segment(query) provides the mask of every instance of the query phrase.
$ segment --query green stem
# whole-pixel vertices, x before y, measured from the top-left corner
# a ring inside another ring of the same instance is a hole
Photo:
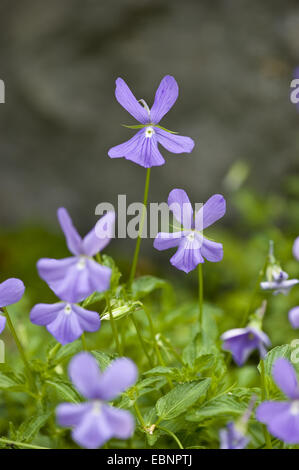
[[[155,367],[154,366],[151,358],[147,350],[147,348],[144,341],[140,331],[139,325],[138,324],[133,313],[132,312],[131,317],[132,321],[136,330],[136,332],[143,350],[148,360],[151,369],[152,368]]]
[[[156,354],[158,362],[160,366],[165,367],[165,363],[162,357],[157,340],[155,331],[152,319],[148,309],[143,306],[143,308],[145,312],[149,322],[150,330],[154,347]],[[167,378],[168,383],[171,389],[173,388],[173,384],[170,378]]]
[[[119,356],[122,356],[121,346],[120,345],[118,333],[116,323],[112,313],[110,299],[109,293],[108,295],[107,293],[106,298],[107,308],[109,313],[109,317],[112,331],[114,338],[115,343]]]
[[[199,263],[198,266],[198,299],[199,305],[198,303],[199,309],[199,322],[200,330],[202,331],[203,311],[203,272],[202,263]]]
[[[50,448],[42,447],[38,446],[21,442],[16,441],[7,439],[5,438],[0,438],[0,442],[5,444],[16,445],[16,446],[31,449],[41,449],[46,450]]]
[[[136,414],[141,426],[144,428],[146,427],[145,424],[144,420],[142,416],[139,408],[136,401],[135,400],[134,407]]]
[[[129,285],[131,286],[132,283],[135,277],[139,254],[142,234],[143,232],[144,221],[146,213],[146,208],[148,199],[148,195],[150,178],[151,168],[148,168],[147,171],[146,176],[145,187],[144,192],[143,207],[140,223],[139,227],[139,231],[136,244],[133,260],[129,279]]]
[[[184,448],[177,436],[171,431],[166,428],[159,426],[157,426],[157,428],[165,432],[171,436],[176,442],[178,445],[180,449],[184,449]]]
[[[265,401],[267,397],[267,390],[265,376],[265,372],[264,361],[262,358],[260,362],[261,368],[261,397],[262,401]],[[263,430],[266,446],[267,449],[272,449],[272,447],[271,438],[266,426],[264,424],[263,426]]]
[[[50,351],[48,357],[49,360],[51,360],[56,354],[60,349],[62,345],[60,345],[62,344],[57,342],[57,343]]]
[[[164,335],[163,337],[163,341],[169,349],[172,354],[177,360],[181,365],[185,365],[184,362],[179,354],[175,349],[169,340]]]
[[[267,255],[265,263],[262,269],[259,273],[259,275],[256,282],[253,293],[252,294],[247,310],[246,310],[241,323],[241,327],[243,327],[247,325],[248,319],[251,312],[253,312],[255,299],[260,289],[260,284],[262,281],[265,275],[266,270],[269,262],[269,255]]]
[[[82,346],[84,351],[87,351],[87,346],[84,331],[81,336]]]
[[[29,377],[32,381],[32,372],[26,356],[22,345],[19,339],[9,314],[6,308],[7,307],[3,307],[3,311],[6,317],[8,325],[15,342],[26,369],[27,369]]]

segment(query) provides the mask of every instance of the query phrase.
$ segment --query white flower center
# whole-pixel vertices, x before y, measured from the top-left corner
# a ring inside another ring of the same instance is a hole
[[[195,238],[195,236],[194,232],[192,232],[188,234],[187,237],[188,241],[193,242]]]
[[[293,401],[291,405],[290,412],[293,415],[299,415],[299,400],[294,400],[296,401]]]
[[[101,412],[101,410],[102,404],[100,400],[95,400],[93,403],[92,409],[92,413],[95,415],[99,415]]]
[[[72,309],[70,304],[67,304],[64,309],[65,316],[66,315],[70,315],[72,313]]]
[[[150,127],[146,127],[145,130],[145,136],[146,138],[150,138],[152,137],[154,133],[154,129],[153,128],[149,126]]]
[[[76,266],[78,270],[82,270],[85,269],[86,265],[86,258],[82,256],[83,257],[80,257],[78,262]]]

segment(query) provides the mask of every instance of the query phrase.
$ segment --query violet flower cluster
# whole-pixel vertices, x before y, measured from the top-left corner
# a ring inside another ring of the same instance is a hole
[[[84,331],[95,332],[100,328],[100,318],[98,313],[83,308],[77,304],[96,291],[101,292],[109,289],[111,273],[111,269],[96,262],[93,257],[107,246],[110,240],[115,220],[115,214],[111,212],[107,213],[87,235],[82,239],[75,228],[66,209],[60,208],[58,212],[58,218],[66,239],[67,245],[73,256],[60,260],[44,258],[38,261],[37,266],[40,277],[45,281],[61,301],[54,304],[38,304],[31,310],[30,317],[32,323],[42,326],[46,326],[48,331],[54,336],[57,341],[64,345],[78,339]]]

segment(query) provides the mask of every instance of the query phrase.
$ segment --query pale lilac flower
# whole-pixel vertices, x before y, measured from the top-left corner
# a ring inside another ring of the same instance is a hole
[[[236,426],[234,422],[228,422],[226,429],[221,429],[219,433],[220,437],[220,449],[243,449],[247,446],[249,442],[249,438],[244,435]]]
[[[84,331],[91,332],[97,331],[100,327],[101,321],[98,313],[93,311],[86,310],[78,305],[64,302],[59,302],[54,304],[38,304],[31,309],[30,318],[31,322],[37,325],[46,326],[48,331],[52,334],[57,341],[63,345],[74,341],[80,337]]]
[[[288,401],[266,401],[260,404],[256,412],[256,416],[259,421],[267,425],[268,430],[272,435],[288,444],[299,444],[299,386],[295,370],[289,361],[283,358],[280,358],[274,363],[272,375],[274,380],[277,385],[288,398]]]
[[[22,297],[25,291],[25,287],[22,281],[16,278],[11,278],[6,280],[0,284],[0,311],[4,307],[6,307],[10,305],[18,302]],[[6,318],[0,314],[0,333],[2,333],[5,327],[6,323]]]
[[[134,384],[137,378],[137,369],[134,363],[130,359],[124,358],[115,359],[108,368],[102,373],[100,371],[94,357],[90,353],[83,352],[76,355],[72,360],[69,367],[69,374],[72,381],[77,389],[88,401],[80,404],[66,403],[60,404],[57,409],[57,416],[58,422],[62,427],[72,427],[72,437],[76,443],[85,448],[97,448],[113,437],[121,439],[127,439],[133,434],[135,425],[133,417],[130,412],[112,407],[104,402],[114,400],[119,394],[123,393],[126,389]]]
[[[82,239],[73,225],[72,221],[66,209],[60,208],[58,211],[58,218],[62,229],[65,235],[68,247],[71,252],[74,256],[60,260],[44,258],[38,261],[37,266],[40,277],[47,282],[49,286],[60,299],[69,303],[76,303],[85,299],[95,291],[102,292],[109,288],[111,273],[111,269],[96,262],[92,257],[104,248],[109,243],[114,226],[115,216],[115,212],[109,212],[97,222],[96,226]]]
[[[242,366],[247,360],[250,355],[255,349],[259,349],[260,357],[263,358],[266,353],[266,347],[270,346],[270,341],[267,335],[262,331],[258,328],[249,325],[245,328],[238,328],[226,331],[220,338],[224,341],[223,346],[223,349],[231,352],[234,360],[238,366]]]
[[[181,189],[175,189],[170,192],[168,199],[168,205],[177,220],[183,227],[182,231],[179,227],[177,232],[169,233],[159,232],[154,240],[154,247],[158,250],[165,250],[171,248],[178,247],[176,253],[170,260],[171,264],[177,268],[187,273],[193,270],[200,263],[204,263],[204,258],[209,261],[214,262],[218,262],[222,260],[223,256],[223,247],[221,243],[214,242],[203,236],[202,231],[224,216],[226,209],[226,203],[224,197],[218,194],[213,195],[198,211],[193,218],[193,210],[188,197],[185,191]]]
[[[273,270],[272,275],[272,280],[261,282],[260,286],[264,290],[274,291],[273,292],[273,294],[276,295],[280,293],[287,295],[292,287],[293,287],[299,283],[299,279],[288,279],[288,274],[284,271],[280,269],[276,271]]]
[[[135,119],[141,123],[139,131],[128,141],[114,147],[109,150],[108,154],[110,158],[118,158],[123,157],[136,163],[146,168],[163,165],[165,161],[158,148],[158,144],[162,145],[167,151],[178,154],[186,152],[189,153],[193,150],[194,142],[190,137],[181,136],[163,129],[158,124],[165,114],[171,109],[178,97],[178,86],[176,80],[171,76],[167,75],[162,80],[157,90],[154,103],[150,110],[144,100],[140,100],[142,104],[137,100],[123,79],[119,78],[116,81],[116,86],[115,95],[117,100]]]

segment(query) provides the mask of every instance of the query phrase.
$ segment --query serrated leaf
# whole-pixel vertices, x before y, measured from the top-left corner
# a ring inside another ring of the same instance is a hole
[[[46,380],[46,383],[54,388],[61,399],[65,401],[75,403],[79,403],[80,401],[79,395],[77,393],[69,383],[62,381]]]
[[[201,397],[206,393],[212,381],[208,378],[201,381],[182,384],[178,385],[168,393],[157,401],[156,406],[157,415],[159,416],[161,420],[167,420],[172,419],[178,416],[187,410],[191,406]]]
[[[150,375],[167,376],[172,375],[175,369],[170,367],[158,366],[156,367],[151,369],[145,372],[144,371],[144,375]]]
[[[29,418],[22,423],[18,429],[16,433],[16,440],[23,442],[31,442],[39,431],[45,424],[49,418],[53,413],[53,411],[48,411],[50,412],[35,415]]]
[[[266,355],[264,359],[265,373],[267,375],[271,377],[272,377],[272,372],[273,366],[275,362],[278,358],[284,358],[291,362],[295,368],[298,374],[299,372],[299,364],[292,360],[292,355],[294,351],[294,347],[293,349],[289,344],[285,344],[285,345],[278,346],[270,350]],[[258,370],[261,371],[261,368],[259,363],[258,368]]]
[[[26,389],[26,385],[12,370],[8,365],[4,364],[0,364],[0,389],[3,390],[18,391],[22,391]]]
[[[228,416],[234,418],[241,415],[247,410],[248,404],[250,400],[250,395],[247,401],[243,401],[236,397],[232,395],[227,394],[222,396],[215,398],[205,403],[197,410],[187,415],[186,420],[194,422],[201,422],[211,418],[223,416]]]

